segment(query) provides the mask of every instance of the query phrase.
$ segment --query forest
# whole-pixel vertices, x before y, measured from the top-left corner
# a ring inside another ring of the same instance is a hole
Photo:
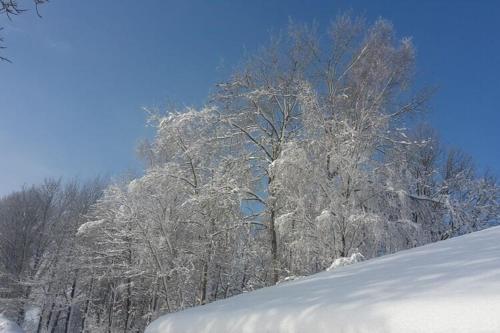
[[[204,107],[146,108],[147,124],[154,132],[154,137],[141,143],[136,150],[145,167],[141,175],[78,181],[47,179],[41,184],[25,187],[0,198],[0,311],[30,332],[140,332],[159,315],[174,312],[319,272],[346,258],[368,259],[483,229],[499,222],[499,185],[495,175],[475,166],[474,160],[461,149],[442,144],[438,131],[427,124],[426,113],[435,90],[415,85],[415,50],[411,38],[398,38],[391,23],[382,19],[371,23],[360,17],[340,14],[326,30],[314,24],[291,23],[254,54],[247,57],[228,79],[215,86]]]

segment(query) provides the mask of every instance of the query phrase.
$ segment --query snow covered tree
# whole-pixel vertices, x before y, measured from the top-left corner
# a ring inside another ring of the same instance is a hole
[[[16,318],[18,323],[28,330],[38,332],[54,330],[58,326],[68,332],[72,330],[70,325],[72,316],[75,312],[74,304],[76,299],[76,284],[78,279],[75,246],[75,236],[77,228],[84,220],[84,216],[100,194],[102,183],[99,179],[81,185],[74,181],[63,186],[60,181],[48,179],[41,185],[23,189],[0,200],[0,248],[2,253],[0,267],[0,278],[2,282],[0,292],[1,303],[0,311],[4,311],[12,318]]]
[[[164,115],[156,112],[152,113],[149,120],[156,130],[155,141],[142,149],[149,159],[148,167],[143,176],[109,188],[103,198],[95,207],[91,221],[81,227],[79,233],[83,249],[83,260],[87,260],[89,271],[102,270],[96,281],[111,281],[114,287],[105,293],[112,301],[102,299],[94,304],[94,312],[102,314],[107,311],[109,329],[120,327],[125,330],[132,329],[128,322],[134,322],[135,327],[143,327],[158,311],[174,311],[242,292],[251,281],[245,274],[249,267],[237,268],[246,261],[247,245],[251,237],[249,223],[242,219],[240,193],[234,186],[243,184],[248,175],[240,167],[240,160],[233,157],[235,147],[241,143],[226,135],[215,108],[206,108],[200,111],[189,109]],[[129,306],[130,288],[133,284],[135,293]],[[93,325],[99,325],[97,315]]]
[[[307,91],[304,73],[313,56],[312,50],[304,52],[300,51],[302,41],[298,37],[303,35],[295,30],[290,30],[290,44],[277,40],[267,49],[251,60],[243,70],[237,73],[227,82],[218,85],[216,100],[220,106],[221,120],[228,125],[228,135],[239,138],[243,143],[241,157],[249,162],[247,168],[251,170],[252,178],[249,187],[241,187],[240,191],[246,201],[258,210],[254,220],[261,222],[268,234],[271,272],[270,283],[278,282],[280,273],[278,237],[276,227],[276,223],[279,213],[279,208],[276,203],[275,180],[270,168],[279,158],[287,142],[300,135],[302,124],[302,110],[299,101],[303,93]]]
[[[269,178],[267,189],[261,190],[273,226],[279,221],[280,234],[276,239],[283,242],[276,245],[276,254],[284,271],[310,273],[327,267],[336,257],[344,257],[361,248],[373,250],[377,245],[377,236],[382,227],[384,207],[378,204],[377,197],[385,196],[385,184],[380,184],[378,173],[385,165],[390,164],[389,151],[398,146],[407,144],[404,131],[398,130],[396,126],[406,114],[419,110],[425,101],[425,93],[407,97],[413,64],[413,50],[409,39],[396,40],[390,24],[381,20],[368,29],[363,28],[363,21],[342,17],[333,24],[329,34],[331,38],[323,48],[312,28],[293,28],[281,49],[275,47],[269,61],[270,67],[275,66],[280,69],[273,71],[262,65],[266,61],[259,57],[263,83],[249,91],[226,92],[223,96],[240,104],[227,106],[230,119],[250,117],[247,128],[234,126],[246,136],[253,152],[264,152],[259,159],[265,163],[259,168],[267,170],[262,176]],[[293,107],[290,118],[293,122],[274,125],[271,120],[282,120],[281,105]],[[237,80],[223,87],[249,87],[252,75],[246,72]],[[293,247],[303,250],[296,253],[296,258],[310,258],[314,252],[314,260],[306,259],[307,265],[299,268],[294,262]],[[286,85],[280,81],[289,77],[293,78],[285,82],[294,82],[294,91],[278,89]],[[275,133],[290,134],[273,140]],[[280,67],[282,57],[288,61]],[[285,131],[272,131],[276,127]],[[273,205],[269,211],[269,199]]]

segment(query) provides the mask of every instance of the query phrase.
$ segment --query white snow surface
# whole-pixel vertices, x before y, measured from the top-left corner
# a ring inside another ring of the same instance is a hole
[[[266,333],[282,332],[299,333],[326,333],[339,332],[344,333],[411,332],[434,333],[439,332],[462,333],[500,332],[500,226],[408,250],[313,275],[306,278],[243,294],[202,306],[163,316],[155,321],[146,329],[146,333]]]
[[[364,256],[360,253],[356,252],[351,255],[352,256],[346,257],[341,257],[334,260],[333,263],[325,270],[329,271],[345,266],[360,262],[364,260]]]
[[[0,312],[0,333],[24,333],[24,331],[14,322],[10,320],[2,314]]]

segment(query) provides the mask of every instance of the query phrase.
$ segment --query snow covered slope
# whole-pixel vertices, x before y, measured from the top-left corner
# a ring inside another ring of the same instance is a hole
[[[24,333],[24,331],[14,322],[5,317],[4,315],[0,313],[0,333]]]
[[[380,332],[420,332],[424,333],[441,332],[459,333],[484,332],[500,332],[500,227],[495,227],[483,231],[409,250],[321,273],[299,280],[241,295],[207,305],[160,317],[146,329],[147,333],[212,333],[241,332],[247,333],[282,332],[304,333],[339,332],[345,333]]]

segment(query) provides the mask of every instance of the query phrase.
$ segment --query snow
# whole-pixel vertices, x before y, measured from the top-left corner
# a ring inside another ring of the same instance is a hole
[[[97,228],[106,221],[102,220],[97,220],[95,221],[91,221],[84,223],[78,228],[77,232],[77,236],[81,236],[81,235],[85,234],[91,230],[93,230]]]
[[[236,332],[249,333],[274,332],[305,333],[339,332],[374,333],[411,332],[433,333],[500,332],[500,226],[486,230],[362,262],[275,286],[240,295],[213,303],[160,317],[146,329],[146,333],[217,333]]]
[[[10,320],[2,314],[0,312],[0,333],[24,333],[24,331],[14,322]]]
[[[333,215],[330,210],[326,209],[325,208],[317,218],[316,218],[318,222],[327,221],[333,216]]]
[[[342,257],[335,259],[331,265],[327,268],[327,271],[329,271],[345,266],[360,262],[364,260],[364,256],[360,253],[356,252],[351,255],[352,256],[346,257]]]
[[[279,284],[288,282],[293,281],[304,278],[304,276],[300,276],[292,275],[281,279],[276,283]]]

